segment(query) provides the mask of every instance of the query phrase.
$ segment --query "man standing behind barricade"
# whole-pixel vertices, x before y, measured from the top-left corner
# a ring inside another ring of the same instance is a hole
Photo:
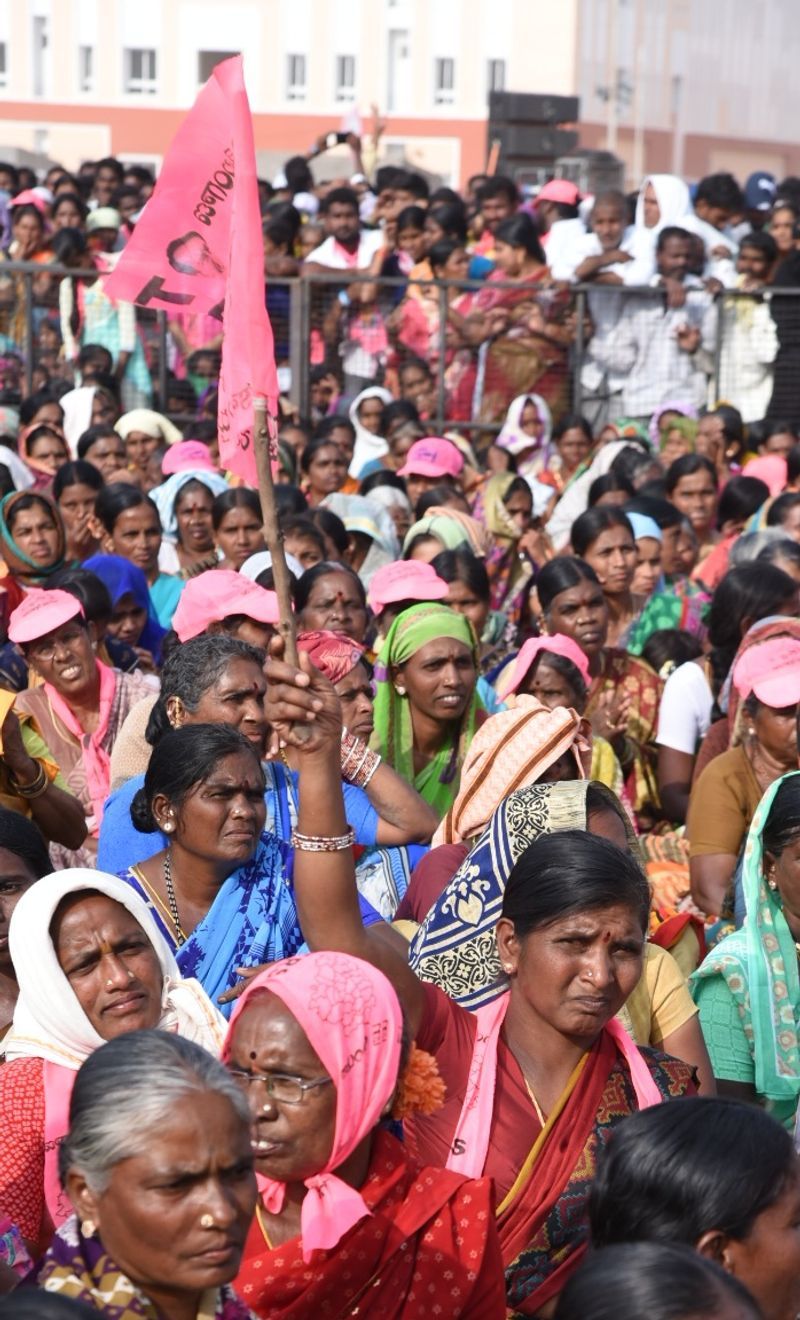
[[[673,398],[681,398],[699,407],[705,403],[708,376],[706,356],[701,349],[701,325],[711,299],[698,278],[687,274],[691,258],[691,234],[678,226],[667,226],[659,233],[656,250],[656,275],[652,282],[654,295],[631,295],[615,334],[593,349],[598,365],[624,379],[621,410],[624,415],[647,422],[659,404]]]
[[[619,288],[624,282],[625,267],[632,262],[631,245],[633,230],[627,223],[626,199],[621,192],[609,191],[596,197],[590,220],[591,230],[576,248],[572,267],[564,276],[576,282],[604,286],[588,291],[587,302],[593,328],[592,336],[585,347],[581,373],[582,395],[582,413],[591,421],[595,435],[608,423],[623,415],[622,396],[624,376],[608,368],[604,355],[608,353],[620,319],[638,305],[631,297],[626,300]]]
[[[341,357],[347,394],[353,395],[382,378],[388,351],[388,336],[378,304],[376,284],[356,281],[345,286],[320,282],[314,292],[312,303],[312,322],[320,327],[329,353]],[[380,230],[361,230],[358,198],[353,188],[342,187],[331,190],[322,201],[320,212],[329,237],[310,253],[300,270],[307,279],[328,271],[347,271],[352,275],[379,275],[383,257],[383,236]]]

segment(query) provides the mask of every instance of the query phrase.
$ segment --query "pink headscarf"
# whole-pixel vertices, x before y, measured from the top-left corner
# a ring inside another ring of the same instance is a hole
[[[588,688],[591,682],[588,658],[582,649],[573,639],[561,634],[528,639],[518,652],[509,681],[501,679],[498,685],[498,694],[504,699],[519,689],[538,656],[543,653],[557,654],[575,664]]]
[[[370,1213],[359,1191],[336,1176],[335,1172],[376,1125],[396,1086],[400,1060],[402,1016],[398,999],[388,979],[372,965],[350,955],[334,952],[318,952],[276,963],[249,982],[234,1011],[221,1056],[228,1059],[235,1023],[255,993],[266,989],[279,997],[301,1026],[335,1084],[337,1101],[333,1146],[326,1166],[304,1182],[307,1189],[301,1212],[302,1257],[307,1262],[314,1250],[334,1248],[351,1227]],[[287,1184],[257,1176],[264,1205],[271,1214],[281,1211]]]
[[[342,634],[327,630],[316,630],[300,633],[297,639],[298,649],[307,653],[312,664],[335,685],[349,674],[361,660],[366,648]]]
[[[511,996],[507,993],[476,1011],[477,1027],[467,1088],[446,1167],[471,1179],[483,1175],[490,1138],[496,1085],[497,1053],[500,1034]],[[661,1103],[662,1098],[638,1047],[617,1019],[612,1018],[604,1027],[628,1065],[639,1110]]]

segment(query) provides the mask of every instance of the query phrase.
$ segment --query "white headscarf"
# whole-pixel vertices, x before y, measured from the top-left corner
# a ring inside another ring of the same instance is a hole
[[[4,445],[0,445],[0,463],[8,468],[14,483],[15,489],[19,491],[27,489],[34,484],[35,478],[18,454]]]
[[[182,470],[171,475],[161,485],[150,491],[150,497],[156,505],[161,523],[164,536],[174,540],[177,536],[178,528],[175,507],[180,490],[191,481],[198,481],[208,489],[214,497],[229,489],[229,483],[220,474],[203,468]]]
[[[354,495],[345,495],[337,492],[326,497],[321,503],[339,517],[349,532],[360,532],[371,538],[372,543],[365,559],[358,571],[358,575],[365,588],[369,586],[372,577],[377,570],[398,558],[400,554],[400,546],[393,520],[387,509],[365,497]]]
[[[358,416],[358,409],[365,400],[371,398],[378,398],[384,406],[394,401],[390,390],[377,386],[372,386],[361,391],[352,402],[349,409],[349,417],[356,431],[356,437],[353,457],[349,469],[349,474],[357,479],[367,463],[381,458],[390,450],[385,439],[366,430],[360,422]]]
[[[676,225],[688,228],[693,214],[688,187],[678,176],[666,174],[653,174],[644,179],[637,199],[634,228],[630,240],[630,249],[633,260],[624,268],[624,283],[635,284],[648,284],[655,273],[655,255],[658,235],[664,227]],[[660,216],[655,226],[648,228],[645,224],[644,195],[648,185],[652,185],[659,206]]]
[[[184,437],[179,429],[168,418],[154,410],[143,408],[138,408],[125,413],[115,424],[114,428],[124,441],[132,431],[138,431],[161,440],[169,446],[182,441]]]
[[[97,386],[81,386],[62,395],[59,401],[64,413],[64,432],[72,457],[76,458],[78,441],[83,433],[91,426],[92,406]]]
[[[546,464],[552,429],[552,416],[549,407],[544,399],[536,393],[528,393],[516,397],[509,406],[504,423],[494,442],[498,446],[515,456],[526,455],[518,464],[519,475],[526,476],[528,468],[541,470],[543,456]],[[538,441],[521,430],[521,418],[525,407],[528,402],[533,404],[544,426],[542,437]]]
[[[93,889],[122,905],[141,926],[155,952],[164,977],[159,1028],[182,1035],[218,1056],[227,1025],[196,980],[183,980],[174,957],[143,900],[129,884],[115,876],[87,868],[71,868],[45,876],[29,888],[16,906],[9,926],[9,947],[20,990],[12,1025],[4,1046],[7,1060],[35,1057],[75,1070],[104,1042],[87,1018],[58,960],[50,932],[53,916],[63,897]]]

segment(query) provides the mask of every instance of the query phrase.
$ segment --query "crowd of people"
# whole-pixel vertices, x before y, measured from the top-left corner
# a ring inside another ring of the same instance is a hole
[[[101,290],[155,181],[113,159],[31,180],[0,164],[15,258],[37,261],[32,362],[18,353],[19,271],[0,278],[5,324],[0,443],[0,1316],[239,1320],[261,1317],[541,1317],[545,1320],[794,1320],[800,1312],[800,398],[793,375],[795,244],[800,181],[709,176],[694,191],[667,175],[645,180],[632,215],[622,194],[583,201],[560,179],[526,202],[505,178],[474,179],[464,197],[397,168],[317,187],[306,158],[294,158],[263,196],[267,305],[280,308],[280,277],[325,278],[324,316],[310,326],[311,395],[306,413],[284,397],[273,470],[300,660],[287,654],[260,496],[220,463],[216,417],[221,325],[179,315],[170,320],[168,396],[154,398],[152,323]],[[733,323],[715,376],[707,356],[724,316]],[[52,262],[98,270],[92,278],[47,273]],[[590,287],[580,326],[569,282]],[[586,408],[569,411],[578,370]]]

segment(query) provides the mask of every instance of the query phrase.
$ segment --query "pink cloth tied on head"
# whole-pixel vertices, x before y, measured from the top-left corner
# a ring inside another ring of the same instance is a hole
[[[354,669],[364,655],[365,648],[345,635],[328,630],[315,630],[299,634],[297,640],[298,649],[307,653],[313,665],[335,685]]]
[[[591,685],[591,678],[588,659],[584,651],[574,640],[562,634],[528,639],[518,653],[508,681],[501,678],[498,684],[498,694],[503,699],[517,691],[530,671],[537,657],[543,653],[557,654],[571,661],[578,669],[587,687]]]
[[[227,1062],[238,1018],[258,992],[267,990],[280,998],[302,1028],[333,1081],[336,1092],[336,1114],[333,1144],[328,1162],[321,1171],[305,1180],[306,1193],[301,1210],[302,1259],[308,1262],[313,1251],[331,1249],[358,1222],[371,1213],[359,1191],[346,1183],[334,1173],[375,1127],[396,1086],[401,1053],[402,1015],[397,995],[385,975],[366,962],[344,953],[318,952],[276,963],[248,983],[233,1013],[221,1058]],[[284,1203],[287,1184],[256,1175],[264,1204],[270,1213],[279,1213]]]
[[[777,497],[785,488],[788,480],[787,463],[786,458],[779,454],[765,454],[752,459],[745,464],[742,470],[742,475],[760,479],[768,486],[771,498]]]

